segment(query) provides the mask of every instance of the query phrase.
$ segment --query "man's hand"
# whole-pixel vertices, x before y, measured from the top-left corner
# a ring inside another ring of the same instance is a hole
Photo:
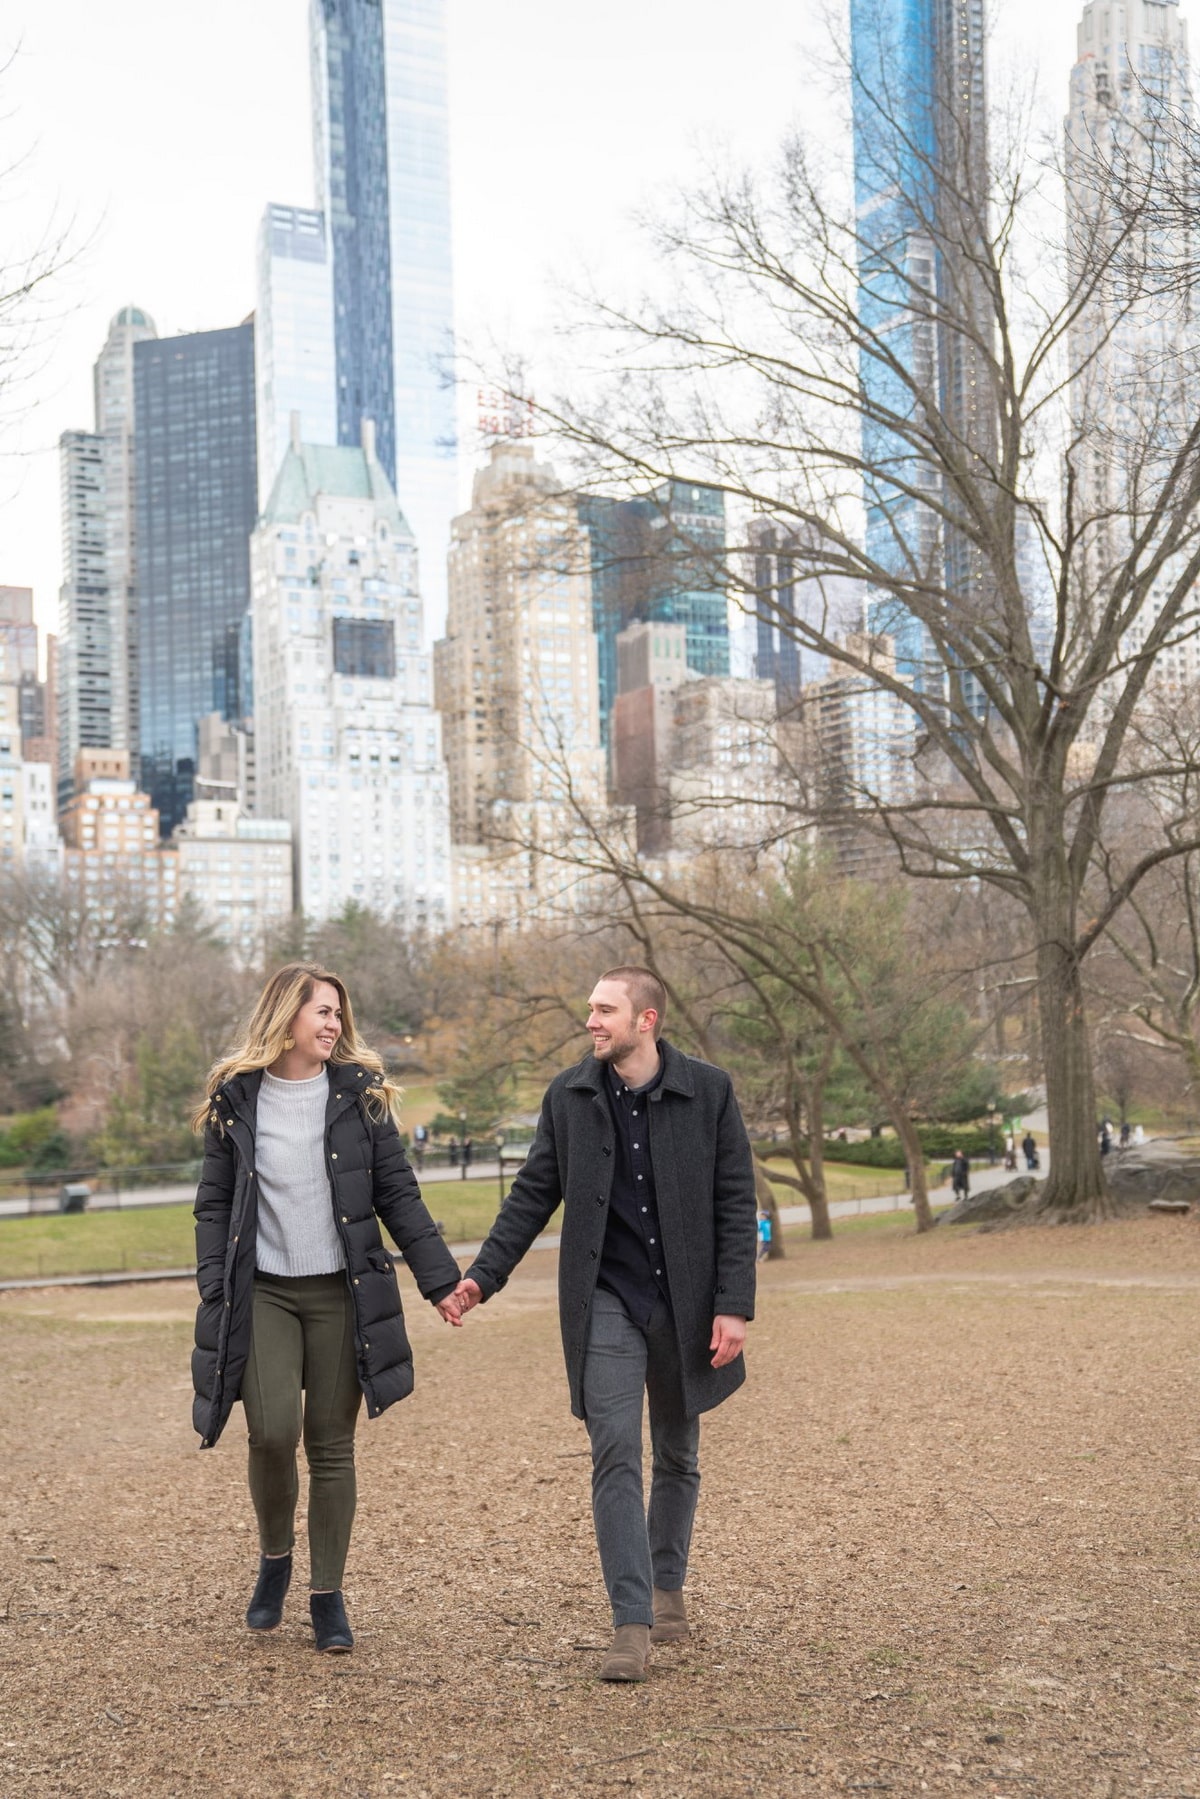
[[[456,1290],[436,1303],[436,1309],[444,1321],[457,1328],[461,1326],[461,1314]]]
[[[746,1333],[746,1319],[731,1315],[716,1315],[709,1348],[714,1352],[710,1365],[716,1370],[730,1364],[743,1350]]]
[[[452,1297],[457,1303],[460,1323],[462,1316],[482,1301],[482,1290],[473,1279],[463,1278],[459,1283]]]

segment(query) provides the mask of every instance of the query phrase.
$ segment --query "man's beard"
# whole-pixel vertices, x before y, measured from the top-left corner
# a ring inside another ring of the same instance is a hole
[[[621,1041],[612,1035],[608,1044],[602,1047],[593,1039],[593,1052],[595,1059],[607,1062],[614,1062],[632,1051],[638,1045],[636,1036]]]

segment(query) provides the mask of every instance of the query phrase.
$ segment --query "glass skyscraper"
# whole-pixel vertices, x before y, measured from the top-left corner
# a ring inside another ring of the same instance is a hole
[[[276,475],[291,441],[290,418],[293,412],[300,414],[302,438],[313,443],[336,444],[338,428],[331,257],[322,212],[271,203],[265,210],[260,226],[257,253],[257,300],[255,318],[255,359],[259,494],[260,511],[265,509]]]
[[[445,0],[311,0],[314,143],[317,207],[324,215],[331,257],[338,444],[358,445],[362,417],[374,420],[378,456],[416,533],[427,617],[434,636],[440,635],[445,617],[446,557],[456,500],[455,398],[449,378],[454,345]]]
[[[601,737],[607,745],[611,712],[618,689],[617,635],[634,620],[685,625],[687,667],[702,676],[729,675],[730,659],[727,594],[720,575],[726,548],[724,497],[720,490],[676,480],[647,497],[627,500],[590,496],[579,501],[580,517],[588,532],[593,601],[593,627],[598,639]]]
[[[992,432],[980,346],[991,330],[989,300],[966,257],[972,203],[985,204],[987,166],[983,0],[851,0],[853,111],[860,317],[888,355],[863,350],[860,371],[871,415],[863,424],[867,549],[869,558],[898,583],[935,583],[968,602],[978,590],[982,576],[964,536],[944,525],[922,495],[939,498],[939,475],[885,419],[915,419],[920,406],[935,410],[968,454],[985,454]],[[887,584],[868,597],[867,627],[894,639],[897,671],[918,689],[943,677],[923,627]],[[964,252],[949,268],[947,246],[961,238]]]
[[[192,795],[199,718],[214,711],[229,719],[242,715],[238,676],[242,626],[250,598],[249,541],[257,515],[254,328],[250,321],[234,328],[137,343],[134,348],[134,435],[141,774],[166,834],[183,818]]]

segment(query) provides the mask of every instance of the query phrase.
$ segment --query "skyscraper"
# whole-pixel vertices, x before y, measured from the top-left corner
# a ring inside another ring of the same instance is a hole
[[[125,720],[114,700],[120,685],[114,678],[114,663],[120,655],[120,638],[113,628],[107,572],[107,541],[103,437],[94,432],[70,431],[60,437],[60,460],[63,580],[60,590],[58,690],[58,802],[61,807],[71,796],[78,755],[84,749],[123,748]]]
[[[133,775],[137,779],[138,713],[139,704],[133,432],[134,424],[134,345],[157,337],[154,320],[142,309],[127,305],[116,314],[94,368],[95,426],[104,441],[106,569],[113,640],[113,717],[122,720],[113,747],[128,746],[131,752]]]
[[[60,440],[63,560],[57,676],[58,795],[60,806],[72,795],[77,757],[82,749],[124,749],[136,746],[137,694],[135,575],[136,560],[132,454],[134,345],[155,337],[154,321],[140,308],[128,306],[116,313],[94,368],[94,430],[66,432]]]
[[[645,498],[622,500],[590,495],[579,501],[579,515],[588,532],[594,627],[598,642],[601,739],[608,744],[611,713],[618,689],[617,636],[634,620],[685,625],[688,668],[698,675],[728,675],[730,654],[727,593],[721,579],[726,544],[724,496],[718,489],[676,480]]]
[[[291,443],[253,538],[257,811],[290,821],[295,838],[296,906],[312,919],[326,919],[353,903],[417,928],[441,930],[450,922],[449,820],[439,718],[431,703],[429,653],[425,652],[414,540],[374,450],[369,424],[360,449]]]
[[[1127,245],[1107,282],[1095,283],[1074,321],[1070,342],[1078,518],[1087,520],[1086,579],[1094,583],[1127,552],[1138,509],[1151,501],[1193,417],[1198,315],[1194,296],[1195,236],[1195,142],[1184,122],[1192,118],[1187,31],[1176,0],[1140,0],[1116,30],[1108,7],[1087,0],[1078,30],[1065,130],[1070,261],[1073,277],[1082,279],[1119,245]],[[1135,207],[1142,208],[1137,238],[1129,235]]]
[[[493,445],[489,464],[475,475],[471,508],[454,520],[450,561],[450,599],[446,637],[434,644],[435,699],[444,721],[454,843],[479,845],[504,832],[507,808],[557,807],[561,822],[567,765],[577,798],[589,806],[602,800],[605,784],[599,727],[597,665],[586,535],[551,466],[536,460],[533,445],[505,440]]]
[[[137,576],[140,706],[141,785],[149,792],[166,834],[184,818],[192,793],[199,719],[214,710],[231,719],[241,712],[238,673],[242,626],[250,600],[249,541],[257,515],[253,324],[134,345]]]
[[[260,508],[265,505],[290,442],[290,414],[299,412],[304,441],[334,445],[338,442],[336,370],[334,344],[331,253],[322,212],[271,203],[266,207],[258,233],[255,332],[256,424]]]
[[[445,0],[311,0],[314,148],[317,209],[323,214],[331,252],[338,444],[356,445],[364,416],[374,421],[378,456],[416,533],[424,571],[425,599],[432,634],[440,635],[445,613],[445,560],[456,497],[454,393],[447,380],[454,342]]]
[[[863,427],[868,556],[881,572],[880,586],[868,599],[869,628],[893,639],[897,672],[918,689],[941,683],[942,671],[923,627],[891,589],[891,582],[933,583],[963,606],[980,603],[985,575],[965,533],[942,521],[922,493],[951,506],[936,471],[907,440],[902,422],[935,415],[955,453],[982,462],[994,438],[984,349],[992,335],[991,304],[976,256],[987,215],[986,69],[983,0],[851,0],[852,78],[860,316],[884,353],[863,349],[860,368],[870,414]]]

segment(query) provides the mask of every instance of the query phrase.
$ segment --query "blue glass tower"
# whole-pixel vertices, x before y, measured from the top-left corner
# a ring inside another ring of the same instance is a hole
[[[256,434],[253,324],[134,344],[133,354],[137,621],[142,782],[160,813],[164,834],[183,818],[193,790],[198,720],[214,710],[235,719],[245,710],[238,688],[240,636],[250,599],[249,539],[257,514]]]
[[[701,676],[728,675],[730,667],[727,594],[719,576],[726,552],[724,494],[706,486],[676,480],[649,497],[627,500],[588,496],[579,502],[580,518],[588,532],[593,601],[593,626],[598,640],[601,740],[607,745],[611,710],[618,690],[617,635],[634,620],[685,625],[687,666]]]
[[[869,414],[863,426],[867,555],[890,579],[867,598],[867,627],[894,640],[898,673],[920,691],[943,678],[925,628],[889,587],[891,583],[931,583],[968,603],[978,594],[982,573],[963,533],[943,524],[930,501],[940,498],[939,476],[908,440],[903,429],[923,405],[937,410],[946,429],[971,456],[985,453],[992,436],[979,345],[989,331],[989,300],[967,263],[970,205],[985,205],[986,157],[983,0],[851,0],[852,76],[860,317],[880,350],[863,350],[860,368]],[[965,251],[949,263],[959,242]]]
[[[313,103],[317,206],[325,215],[331,254],[338,444],[358,445],[363,416],[375,422],[377,453],[417,536],[427,617],[435,636],[440,634],[445,612],[445,562],[456,499],[455,401],[449,378],[454,347],[445,0],[312,0]]]

